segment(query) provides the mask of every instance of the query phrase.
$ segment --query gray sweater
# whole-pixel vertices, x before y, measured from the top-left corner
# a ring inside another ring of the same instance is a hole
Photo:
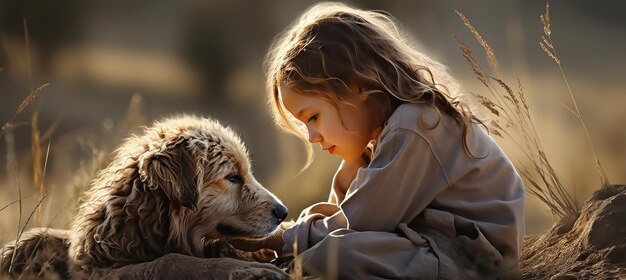
[[[424,258],[413,258],[407,261],[394,257],[394,249],[384,245],[389,239],[365,234],[350,237],[369,239],[358,246],[371,246],[371,251],[360,248],[354,257],[354,262],[348,262],[367,277],[401,278],[480,279],[514,275],[521,251],[524,232],[524,189],[522,181],[511,162],[492,138],[478,125],[470,126],[467,138],[470,152],[480,159],[469,158],[463,147],[462,130],[452,117],[439,113],[429,105],[405,103],[396,109],[386,123],[378,139],[369,165],[359,169],[357,175],[347,189],[334,180],[329,201],[315,204],[304,210],[295,225],[284,233],[284,254],[300,254],[310,250],[321,250],[322,246],[315,246],[337,230],[356,232],[386,232],[408,240],[415,249],[427,246],[437,263],[430,271],[421,270],[420,275],[409,275],[411,266],[433,266],[432,263],[414,263]],[[383,263],[385,269],[377,269],[365,263],[359,263],[360,259]]]

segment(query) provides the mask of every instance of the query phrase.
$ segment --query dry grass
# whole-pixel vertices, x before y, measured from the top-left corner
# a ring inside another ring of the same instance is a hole
[[[41,207],[43,202],[49,194],[45,192],[44,183],[45,169],[46,169],[50,146],[49,143],[45,157],[45,164],[42,160],[42,155],[41,136],[38,125],[38,98],[45,88],[49,87],[49,83],[44,84],[35,89],[32,84],[32,73],[29,40],[28,24],[25,17],[23,21],[24,38],[26,54],[26,60],[30,92],[20,104],[12,117],[2,126],[2,130],[0,136],[6,136],[7,140],[8,161],[6,166],[13,168],[15,176],[15,182],[18,192],[18,199],[0,209],[1,211],[18,202],[19,208],[16,237],[16,245],[35,214],[38,226],[42,223],[42,216]],[[31,146],[33,161],[33,184],[39,191],[39,199],[36,203],[22,227],[20,224],[22,219],[23,205],[22,189],[18,177],[18,165],[15,154],[14,130],[27,123],[13,123],[17,116],[25,110],[30,105],[32,109],[30,121],[31,135]],[[9,267],[9,272],[12,272],[12,266],[15,255],[15,250]],[[50,135],[55,128],[50,128],[47,134]],[[0,274],[0,279],[4,276]]]
[[[527,183],[527,191],[538,198],[549,207],[554,216],[559,218],[578,213],[579,209],[575,201],[568,192],[545,152],[535,126],[520,79],[516,79],[517,88],[513,89],[504,80],[501,75],[494,51],[470,22],[461,12],[456,11],[456,13],[486,52],[486,56],[492,69],[493,75],[488,74],[481,66],[469,47],[457,35],[452,34],[463,55],[470,65],[477,78],[488,90],[490,97],[472,93],[479,103],[491,113],[492,117],[489,123],[491,134],[512,142],[522,155],[522,159],[514,159],[515,164]],[[584,130],[593,153],[602,184],[606,186],[609,182],[597,156],[588,132],[571,89],[561,66],[561,62],[558,58],[551,35],[549,12],[549,5],[546,3],[546,12],[540,16],[545,31],[540,46],[553,61],[558,65],[574,105],[574,110],[563,104],[562,105],[579,120]]]
[[[47,129],[41,132],[39,124],[39,98],[51,84],[45,83],[35,88],[33,82],[28,30],[28,22],[24,18],[24,53],[11,53],[9,49],[5,48],[8,57],[25,56],[24,62],[27,75],[27,81],[30,91],[19,104],[15,112],[2,126],[0,130],[0,139],[4,138],[6,142],[6,160],[9,180],[8,185],[16,185],[17,199],[4,205],[0,205],[0,212],[3,216],[16,218],[3,221],[4,226],[0,228],[0,247],[5,242],[4,237],[15,238],[17,243],[28,228],[35,226],[45,226],[50,227],[59,215],[71,215],[80,195],[85,189],[96,173],[106,162],[106,156],[112,148],[107,145],[114,141],[97,144],[93,141],[84,144],[93,152],[87,162],[82,162],[79,169],[74,171],[67,188],[57,191],[54,199],[50,189],[46,187],[46,172],[52,144],[51,139],[61,122],[63,115],[59,115]],[[104,138],[119,139],[126,136],[128,132],[145,123],[145,119],[142,113],[143,100],[139,94],[134,94],[129,103],[127,117],[112,134]],[[28,173],[19,166],[18,157],[16,151],[16,131],[27,126],[30,131],[32,165]],[[20,176],[22,172],[30,175],[32,181],[27,184],[32,187],[23,189],[20,182]],[[53,202],[62,206],[65,210],[59,210],[51,217],[50,213]],[[18,120],[26,111],[31,108],[30,116],[26,116],[27,120]],[[75,141],[76,135],[70,134],[64,137]],[[11,228],[15,228],[16,233],[7,235]],[[24,213],[28,213],[27,219],[23,222]],[[0,273],[0,280],[8,276]],[[12,187],[6,191],[14,193]],[[9,271],[11,271],[13,260],[11,260]],[[0,71],[4,74],[4,66]],[[4,252],[0,252],[1,259]],[[23,192],[29,193],[23,196]]]
[[[16,159],[11,165],[14,169],[15,179],[11,181],[17,188],[18,199],[0,207],[0,213],[7,217],[15,217],[14,222],[5,221],[11,224],[10,228],[16,228],[16,232],[11,239],[15,239],[17,244],[28,227],[41,226],[51,227],[58,216],[71,215],[76,206],[80,194],[86,189],[98,170],[106,163],[110,148],[100,146],[88,140],[86,144],[92,153],[88,160],[82,163],[80,168],[73,173],[74,174],[66,188],[55,190],[56,197],[52,198],[52,191],[48,190],[41,196],[40,191],[44,187],[38,188],[33,183],[34,189],[25,197],[18,176],[18,163]],[[141,112],[141,99],[138,95],[134,95],[129,105],[129,113],[125,122],[119,129],[112,138],[118,138],[127,134],[131,127],[135,128],[143,119]],[[45,186],[46,173],[51,146],[49,141],[43,159],[40,186]],[[23,202],[32,197],[39,199],[32,206]],[[53,203],[63,205],[60,210],[56,211],[49,209]],[[22,223],[24,209],[31,209],[25,222]],[[11,209],[17,212],[17,216],[5,212],[13,206],[17,209]],[[52,132],[42,134],[42,139],[49,139]],[[6,136],[13,135],[13,130],[7,130]],[[53,125],[54,128],[61,119],[57,119]],[[6,127],[15,128],[10,122]],[[7,276],[0,274],[0,280]],[[66,138],[75,139],[71,135]],[[2,240],[1,245],[7,240]],[[52,258],[48,262],[53,262]],[[39,272],[44,273],[43,269]]]
[[[527,191],[538,198],[548,206],[553,214],[559,218],[578,213],[579,209],[574,200],[568,193],[560,178],[547,156],[539,138],[525,95],[521,81],[517,78],[517,86],[515,90],[505,82],[499,70],[494,51],[464,15],[460,11],[455,11],[486,52],[487,58],[494,74],[489,74],[483,69],[471,50],[457,35],[453,36],[462,53],[472,68],[476,76],[488,90],[490,97],[475,93],[471,93],[482,106],[490,112],[493,118],[488,123],[491,134],[512,142],[524,158],[514,158],[513,160],[517,168],[527,183]]]
[[[595,163],[601,183],[603,187],[610,185],[607,175],[599,160],[592,140],[582,116],[575,98],[565,74],[562,67],[552,40],[551,33],[549,11],[549,3],[546,3],[546,12],[539,16],[543,26],[545,36],[542,36],[542,41],[539,42],[540,46],[544,51],[558,66],[563,78],[564,82],[567,87],[572,103],[574,106],[574,110],[564,104],[560,104],[564,107],[578,119],[584,131],[587,140],[594,157]]]

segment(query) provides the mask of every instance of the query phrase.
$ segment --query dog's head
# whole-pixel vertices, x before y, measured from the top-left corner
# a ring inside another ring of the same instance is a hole
[[[148,137],[146,150],[138,157],[138,170],[140,178],[149,191],[161,192],[161,196],[170,201],[170,234],[172,238],[180,238],[182,242],[195,244],[219,239],[240,238],[262,238],[272,233],[287,216],[287,209],[279,200],[259,183],[253,175],[245,146],[236,134],[230,129],[222,126],[215,120],[186,116],[169,119],[159,123],[148,129],[144,137]]]

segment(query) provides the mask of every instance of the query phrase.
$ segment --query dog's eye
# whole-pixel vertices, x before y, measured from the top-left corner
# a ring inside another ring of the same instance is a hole
[[[243,177],[241,175],[235,174],[233,175],[229,175],[224,178],[232,183],[237,184],[242,184],[243,182]]]

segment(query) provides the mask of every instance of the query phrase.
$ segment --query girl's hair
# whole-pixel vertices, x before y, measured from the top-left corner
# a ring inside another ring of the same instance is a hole
[[[312,162],[312,147],[307,140],[306,128],[292,116],[286,112],[279,95],[279,86],[284,85],[303,93],[319,96],[337,108],[337,102],[345,102],[345,97],[355,85],[361,94],[368,94],[381,103],[380,126],[402,102],[427,103],[434,107],[441,116],[431,129],[437,126],[443,113],[452,116],[463,130],[463,140],[465,152],[471,157],[476,158],[469,150],[467,136],[470,123],[483,123],[474,116],[466,105],[452,97],[451,92],[456,96],[459,87],[448,73],[446,67],[410,47],[406,36],[402,36],[392,17],[384,12],[359,10],[339,3],[320,3],[311,7],[284,32],[277,37],[269,51],[266,62],[267,90],[275,121],[281,128],[300,137],[306,144],[308,157],[305,168]]]

